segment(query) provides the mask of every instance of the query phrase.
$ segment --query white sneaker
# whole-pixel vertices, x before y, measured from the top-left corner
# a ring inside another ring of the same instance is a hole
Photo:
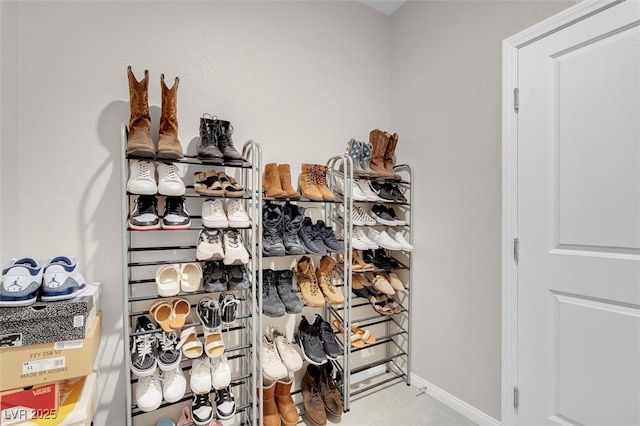
[[[202,221],[204,226],[210,228],[226,228],[229,226],[227,217],[224,211],[221,199],[208,199],[204,201],[202,208]]]
[[[282,362],[290,373],[300,370],[303,365],[303,361],[299,353],[294,349],[294,345],[288,341],[284,335],[275,327],[270,327],[269,334],[275,345]]]
[[[224,233],[223,239],[225,256],[222,262],[226,265],[232,265],[247,264],[249,261],[249,255],[246,249],[241,235],[236,230],[229,230]]]
[[[365,212],[363,208],[359,206],[354,206],[352,217],[353,218],[352,223],[358,226],[373,226],[377,224],[376,220],[371,216]],[[356,224],[357,221],[360,224]]]
[[[163,397],[161,383],[157,370],[151,375],[138,378],[135,394],[137,407],[144,412],[154,411],[160,407]]]
[[[243,206],[242,200],[238,199],[227,199],[226,209],[228,220],[228,226],[232,228],[244,228],[249,227],[251,223],[248,215]]]
[[[178,173],[178,169],[174,163],[159,163],[157,167],[158,183],[157,187],[159,194],[169,196],[181,196],[185,194],[186,189],[184,183]]]
[[[163,373],[160,379],[162,382],[162,392],[165,402],[173,403],[183,398],[186,392],[186,380],[182,370],[179,366],[174,369]]]
[[[353,230],[351,239],[352,243],[352,247],[355,249],[362,250],[375,249],[379,248],[378,244],[369,239],[361,228],[354,227]]]
[[[157,286],[157,292],[159,297],[169,297],[177,295],[180,291],[180,266],[176,264],[169,265],[164,265],[157,269],[155,279]]]
[[[231,369],[226,356],[223,355],[215,360],[215,361],[211,368],[211,377],[213,389],[219,390],[224,388],[230,385],[231,379]]]
[[[410,252],[413,251],[414,247],[407,241],[401,233],[390,229],[389,231],[389,235],[397,242],[403,247],[402,250]]]
[[[211,366],[208,357],[201,357],[193,360],[190,372],[190,389],[195,394],[206,394],[210,392],[212,387],[211,376],[211,372],[210,370]]]
[[[204,229],[200,231],[197,245],[196,258],[203,261],[214,260],[220,260],[224,258],[224,253],[223,249],[221,232],[217,230]]]
[[[283,378],[288,377],[288,370],[282,361],[274,342],[270,341],[267,335],[263,335],[263,346],[262,350],[263,370],[263,374],[265,378],[276,381]]]
[[[360,179],[355,181],[357,182],[356,183],[359,188],[363,194],[366,198],[367,201],[382,201],[382,200],[372,189],[368,180]]]
[[[372,228],[368,232],[368,236],[376,243],[381,247],[391,250],[402,250],[403,246],[395,240],[385,231],[380,232]]]
[[[133,160],[130,165],[130,176],[127,182],[127,191],[133,194],[144,195],[155,195],[158,189],[155,177],[155,166],[150,160]]]
[[[86,280],[79,271],[79,267],[77,261],[66,256],[57,256],[50,261],[44,268],[43,277],[43,284],[41,288],[40,301],[55,301],[71,299],[84,291],[87,287]]]

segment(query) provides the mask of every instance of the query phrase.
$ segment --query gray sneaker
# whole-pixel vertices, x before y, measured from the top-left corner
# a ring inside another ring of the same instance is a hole
[[[293,274],[289,269],[283,270],[275,271],[277,292],[286,309],[286,313],[295,314],[300,313],[303,309],[304,305],[293,289],[292,278]]]
[[[276,281],[277,277],[275,271],[268,269],[263,270],[263,305],[262,309],[264,314],[271,317],[278,317],[283,316],[286,312],[286,308],[278,294],[276,286]]]
[[[300,255],[305,253],[305,250],[298,236],[304,219],[304,209],[303,207],[287,203],[284,207],[282,231],[283,239],[286,254],[293,255]]]
[[[321,238],[319,226],[313,225],[311,218],[305,217],[299,234],[300,238],[303,243],[307,253],[323,255],[327,253],[327,249]]]
[[[282,207],[275,204],[267,204],[264,209],[263,214],[263,252],[264,256],[285,256],[285,247],[282,238],[282,226],[283,220]]]

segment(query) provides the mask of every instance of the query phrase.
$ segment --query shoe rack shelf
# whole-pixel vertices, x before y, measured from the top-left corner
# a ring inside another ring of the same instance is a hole
[[[183,356],[180,367],[187,381],[187,392],[179,401],[172,403],[162,402],[158,410],[145,412],[136,406],[134,394],[138,381],[129,368],[131,338],[144,334],[162,332],[161,328],[143,332],[134,332],[136,319],[141,316],[150,316],[149,307],[154,301],[162,299],[156,291],[155,270],[161,265],[201,262],[196,259],[196,243],[200,230],[205,229],[198,214],[190,215],[191,226],[184,230],[159,230],[139,231],[129,228],[128,220],[133,203],[137,195],[128,192],[126,186],[131,161],[143,158],[126,155],[127,137],[127,126],[123,123],[121,127],[121,187],[122,199],[121,216],[124,296],[123,303],[124,338],[126,391],[126,425],[130,426],[154,424],[162,416],[177,418],[181,407],[191,404],[192,394],[189,388],[189,375],[192,361]],[[233,291],[240,302],[237,312],[237,319],[234,326],[222,328],[222,332],[225,343],[224,353],[231,367],[231,388],[235,397],[236,413],[233,420],[224,424],[246,424],[257,425],[257,403],[254,391],[259,385],[255,378],[256,364],[254,353],[258,330],[255,323],[255,303],[258,285],[256,278],[259,256],[250,248],[257,247],[260,233],[261,199],[260,165],[262,160],[261,146],[249,140],[242,148],[243,162],[227,163],[201,161],[196,156],[185,155],[182,159],[172,161],[190,178],[194,170],[201,171],[206,169],[229,170],[238,174],[237,180],[245,185],[247,195],[233,198],[243,200],[244,207],[251,219],[251,226],[235,228],[241,235],[251,258],[245,266],[251,285],[249,289]],[[186,324],[183,328],[200,326],[195,310],[199,299],[206,294],[217,298],[217,293],[207,292],[201,288],[194,292],[180,292],[176,297],[184,297],[190,302],[191,310],[190,319],[194,322]],[[187,185],[184,196],[188,211],[200,211],[203,201],[209,198],[226,198],[201,195],[195,192],[193,185]],[[198,339],[203,341],[203,332],[197,332]],[[163,195],[155,195],[161,200]]]

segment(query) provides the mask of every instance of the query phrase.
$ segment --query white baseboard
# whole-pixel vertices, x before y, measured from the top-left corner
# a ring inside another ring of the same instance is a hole
[[[427,394],[465,417],[481,426],[498,426],[502,423],[474,407],[434,385],[411,372],[411,385],[425,392]]]

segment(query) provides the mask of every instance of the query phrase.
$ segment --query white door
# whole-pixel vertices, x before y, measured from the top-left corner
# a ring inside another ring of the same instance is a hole
[[[519,393],[518,425],[640,425],[640,1],[631,0],[613,6],[520,48],[518,55],[518,84],[520,97],[517,127],[517,224],[519,243],[519,262],[517,268],[517,369]]]

